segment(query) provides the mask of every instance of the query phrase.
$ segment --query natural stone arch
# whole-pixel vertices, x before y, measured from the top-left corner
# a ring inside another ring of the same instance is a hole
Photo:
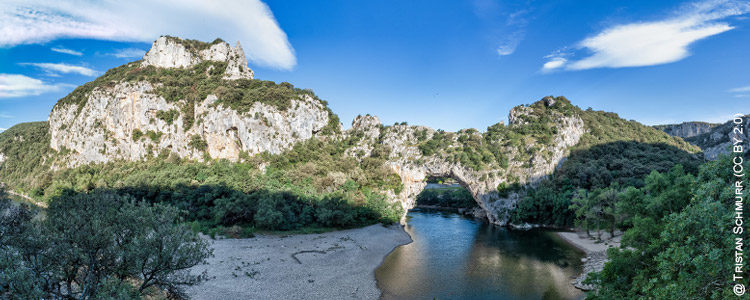
[[[346,152],[353,156],[369,156],[376,147],[385,147],[390,150],[386,164],[400,176],[404,188],[399,194],[388,190],[388,198],[401,204],[405,211],[415,207],[416,197],[426,186],[426,178],[433,176],[452,177],[470,192],[491,223],[504,225],[509,222],[510,213],[515,207],[520,195],[516,192],[512,192],[502,198],[498,192],[498,184],[516,182],[522,185],[534,185],[553,172],[569,153],[569,149],[578,143],[585,131],[584,122],[578,115],[558,111],[571,105],[566,101],[557,106],[554,98],[546,97],[533,105],[543,105],[547,109],[544,113],[551,118],[555,132],[548,145],[528,144],[522,146],[531,153],[521,154],[511,148],[499,150],[510,159],[506,168],[499,167],[477,170],[440,155],[424,155],[418,146],[420,137],[430,139],[439,131],[423,126],[395,125],[387,127],[382,125],[377,117],[368,115],[355,118],[347,134],[363,136],[359,143]],[[530,106],[518,106],[510,111],[508,128],[514,129],[526,126],[529,118],[533,118],[535,113]],[[465,135],[483,137],[477,130],[462,130],[452,135],[448,148],[458,145],[458,136]],[[528,160],[516,159],[528,154]]]

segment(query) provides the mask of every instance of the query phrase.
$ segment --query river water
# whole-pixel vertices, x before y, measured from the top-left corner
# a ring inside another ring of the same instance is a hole
[[[413,242],[395,249],[376,270],[376,277],[384,299],[582,299],[584,294],[569,284],[582,269],[581,259],[583,254],[557,237],[553,232],[542,230],[514,230],[487,224],[452,213],[421,209],[409,211],[405,230],[411,235]]]

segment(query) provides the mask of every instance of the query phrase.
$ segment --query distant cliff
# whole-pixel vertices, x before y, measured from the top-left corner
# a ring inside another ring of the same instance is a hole
[[[732,141],[740,138],[745,141],[745,149],[750,148],[750,134],[748,130],[750,127],[750,115],[745,115],[744,118],[745,123],[744,128],[744,134],[740,134],[733,131],[735,125],[732,120],[722,124],[717,124],[702,122],[687,122],[679,124],[663,125],[658,125],[654,127],[671,135],[681,137],[686,141],[701,148],[704,153],[704,157],[709,160],[715,160],[719,155],[729,153]]]
[[[652,127],[663,131],[670,135],[679,137],[684,138],[691,137],[705,133],[710,131],[711,129],[719,124],[708,123],[704,122],[692,122],[685,122],[678,124],[656,125]]]
[[[711,160],[716,159],[719,155],[729,153],[734,140],[744,140],[744,150],[747,151],[750,147],[750,118],[750,114],[744,116],[744,124],[743,128],[744,134],[739,133],[733,130],[736,125],[733,121],[728,121],[725,123],[712,127],[710,131],[684,139],[687,141],[699,147],[703,150],[705,158]]]

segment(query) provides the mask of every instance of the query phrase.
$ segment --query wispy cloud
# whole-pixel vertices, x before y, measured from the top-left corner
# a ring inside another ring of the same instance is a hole
[[[750,86],[746,86],[742,87],[735,88],[728,90],[731,93],[743,93],[750,92]]]
[[[750,86],[742,86],[744,87],[740,87],[729,89],[727,92],[731,93],[733,97],[740,98],[746,98],[750,97]]]
[[[528,5],[509,2],[505,2],[501,3],[494,0],[473,0],[474,14],[489,27],[493,39],[497,44],[496,53],[501,56],[512,55],[525,36],[525,35],[531,9]]]
[[[560,57],[554,57],[549,60],[543,65],[542,70],[546,72],[547,71],[553,70],[562,67],[567,61],[567,59]]]
[[[15,117],[9,114],[4,112],[0,112],[0,118],[7,119],[11,119]]]
[[[646,22],[637,22],[612,26],[579,42],[572,48],[576,50],[587,50],[592,54],[578,59],[568,59],[563,63],[546,64],[555,61],[560,61],[558,56],[548,57],[548,62],[544,65],[543,70],[561,69],[572,70],[580,70],[596,68],[613,68],[647,66],[663,64],[679,61],[691,55],[688,48],[693,42],[734,29],[729,23],[719,21],[729,17],[741,15],[750,12],[750,3],[729,0],[723,1],[719,0],[693,3],[683,7],[674,12],[674,16],[662,20]]]
[[[227,0],[218,5],[212,1],[192,0],[164,0],[160,1],[142,0],[120,1],[66,0],[5,0],[0,3],[0,47],[34,43],[41,43],[61,38],[85,38],[120,41],[138,41],[149,42],[165,34],[207,41],[211,41],[218,37],[231,42],[239,40],[242,44],[248,59],[256,64],[289,70],[296,65],[296,58],[292,47],[267,5],[259,0]]]
[[[117,50],[112,53],[108,54],[119,58],[126,58],[143,57],[146,52],[146,50],[144,50],[136,48],[124,48],[126,49],[121,49]]]
[[[87,76],[93,76],[97,74],[95,70],[85,67],[72,65],[61,63],[19,63],[19,65],[28,65],[37,67],[42,69],[48,72],[53,74],[60,73],[66,74],[73,73],[82,75]]]
[[[61,53],[73,55],[78,56],[82,56],[83,54],[82,52],[74,50],[61,47],[54,47],[50,49],[52,50],[52,51]]]
[[[0,74],[0,98],[22,97],[26,96],[37,95],[47,92],[55,91],[59,89],[62,85],[51,85],[37,79],[18,74]]]

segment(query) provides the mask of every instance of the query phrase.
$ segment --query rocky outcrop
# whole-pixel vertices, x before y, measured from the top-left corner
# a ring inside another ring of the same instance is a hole
[[[740,123],[736,125],[734,120],[727,121],[726,123],[712,127],[710,131],[691,137],[685,139],[686,141],[699,147],[703,150],[705,159],[714,160],[720,155],[730,153],[732,145],[740,140],[744,146],[743,150],[747,152],[750,147],[750,115],[746,115],[736,120]],[[742,132],[739,132],[734,129],[735,127],[742,128]]]
[[[280,107],[267,101],[246,102],[242,112],[226,106],[215,94],[208,94],[205,98],[188,101],[184,98],[168,101],[157,91],[160,85],[159,80],[121,81],[115,82],[110,81],[95,86],[83,94],[85,101],[71,102],[59,101],[50,114],[49,121],[51,138],[50,147],[69,156],[63,165],[70,167],[88,163],[99,163],[117,160],[139,160],[160,155],[175,155],[184,158],[202,161],[206,157],[236,161],[244,154],[250,156],[263,152],[278,154],[290,148],[297,142],[308,139],[330,124],[330,113],[324,103],[309,93],[298,93],[290,97],[288,105]],[[253,73],[247,66],[241,47],[230,48],[227,43],[218,40],[211,45],[194,41],[186,41],[170,37],[162,37],[154,42],[153,47],[144,57],[140,64],[160,68],[188,68],[204,61],[225,62],[227,67],[222,76],[225,80],[252,79]]]
[[[153,66],[161,68],[186,68],[191,67],[205,61],[225,62],[227,64],[224,74],[224,79],[252,79],[254,75],[253,71],[247,67],[247,61],[239,41],[233,49],[227,42],[217,40],[210,44],[195,41],[185,40],[173,37],[163,36],[153,42],[152,48],[144,55],[141,64],[144,66]],[[198,46],[188,47],[193,44],[208,48],[204,49],[192,49]]]
[[[661,130],[670,135],[685,138],[696,136],[710,131],[713,128],[719,124],[708,123],[704,122],[686,122],[678,124],[658,125],[652,127]]]
[[[470,192],[482,210],[484,215],[492,223],[504,225],[508,223],[510,215],[520,195],[514,192],[502,198],[498,192],[498,186],[502,183],[518,182],[523,185],[534,185],[541,179],[551,174],[585,132],[584,124],[581,118],[575,115],[569,116],[557,113],[551,113],[554,119],[556,133],[549,144],[528,144],[526,150],[535,149],[529,160],[511,159],[507,168],[496,168],[476,170],[448,158],[437,155],[424,155],[417,146],[419,139],[430,139],[438,132],[431,128],[420,126],[397,125],[384,127],[376,116],[360,116],[356,118],[347,134],[363,135],[363,139],[354,147],[350,149],[350,155],[369,155],[375,143],[379,143],[391,150],[386,164],[400,176],[404,188],[398,195],[390,191],[388,197],[393,201],[398,201],[406,211],[416,206],[416,197],[425,187],[427,177],[452,177]],[[531,108],[523,105],[511,110],[509,118],[511,127],[524,125],[531,114]],[[478,131],[465,130],[453,135],[448,148],[460,148],[458,139],[462,136],[482,138]],[[515,148],[510,147],[505,150],[511,158],[524,155]],[[546,101],[544,105],[551,106],[556,102]]]

